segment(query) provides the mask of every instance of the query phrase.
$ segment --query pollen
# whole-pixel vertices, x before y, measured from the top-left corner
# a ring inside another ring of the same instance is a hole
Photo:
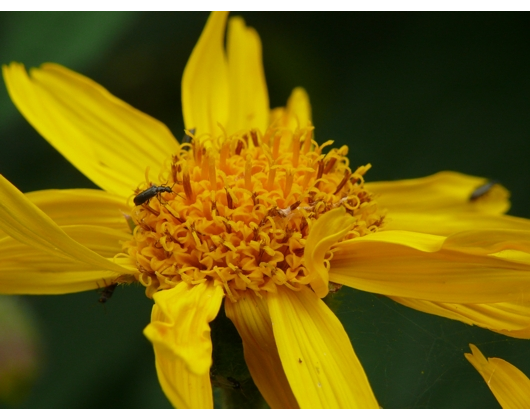
[[[350,169],[347,147],[333,148],[333,140],[319,145],[313,138],[313,127],[309,126],[292,132],[285,128],[272,126],[262,135],[256,130],[215,138],[203,134],[195,138],[192,129],[187,134],[192,141],[178,145],[178,152],[168,159],[168,163],[159,175],[160,184],[167,186],[151,199],[133,207],[131,215],[134,222],[133,239],[124,244],[124,249],[138,269],[137,280],[146,287],[146,294],[150,297],[157,291],[172,288],[184,281],[191,285],[207,282],[216,282],[224,288],[227,297],[235,302],[247,288],[260,296],[263,291],[276,292],[280,286],[297,291],[309,283],[304,251],[307,238],[316,220],[329,211],[342,205],[355,220],[352,229],[343,240],[366,235],[379,230],[384,219],[371,193],[364,188],[364,176],[371,165],[360,166],[354,172]],[[144,183],[138,187],[137,193],[152,187],[153,183]],[[328,267],[333,254],[332,250],[326,255]]]

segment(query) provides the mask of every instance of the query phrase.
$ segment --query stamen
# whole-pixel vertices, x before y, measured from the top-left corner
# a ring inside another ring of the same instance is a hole
[[[290,194],[293,182],[293,174],[289,169],[286,176],[286,179],[284,189],[284,198],[287,198],[289,195]]]
[[[308,186],[310,180],[314,172],[314,170],[308,168],[308,169],[305,170],[305,174],[302,182],[302,186],[303,190],[306,190]],[[309,166],[312,166],[313,162],[311,160],[309,163]]]
[[[252,159],[249,153],[246,155],[245,172],[245,187],[248,191],[252,191],[252,181],[251,177],[252,167]]]
[[[184,163],[183,174],[183,185],[184,191],[189,202],[194,202],[195,198],[193,193],[191,184],[189,171],[187,163]]]
[[[276,172],[276,166],[272,164],[269,170],[268,184],[267,184],[269,191],[272,191],[274,187],[274,184]]]
[[[276,133],[273,140],[273,146],[272,155],[273,159],[277,159],[279,155],[279,153],[280,141],[282,137],[281,133]]]
[[[324,168],[324,164],[323,160],[319,160],[318,163],[317,175],[315,180],[320,180],[322,177]]]
[[[337,159],[333,157],[329,159],[326,165],[324,170],[324,174],[328,174],[331,170],[335,164],[337,160]]]
[[[160,214],[160,212],[152,208],[148,203],[144,203],[143,205],[142,203],[142,207],[153,214],[158,217]]]
[[[312,131],[313,131],[312,127],[311,127],[307,129],[304,139],[304,141],[302,153],[305,155],[306,155],[309,153],[311,144],[312,136]]]
[[[254,147],[259,147],[259,144],[258,137],[257,133],[255,129],[252,129],[251,132],[250,132]]]
[[[290,206],[291,211],[292,211],[299,207],[301,203],[301,201],[297,201]]]
[[[351,172],[348,168],[347,170],[346,168],[345,175],[342,180],[337,187],[334,193],[335,196],[344,186],[347,182],[351,174]]]
[[[225,187],[227,201],[227,205],[229,209],[234,209],[232,196],[231,195],[229,191],[229,188]]]
[[[243,148],[244,143],[240,140],[238,140],[237,145],[235,151],[235,155],[240,155]]]
[[[220,152],[220,169],[225,170],[226,170],[226,162],[229,156],[230,152],[230,141],[226,141],[222,144]]]
[[[270,137],[271,137],[275,129],[272,124],[271,126],[269,126],[265,133],[262,140],[263,143],[268,146],[269,144]]]
[[[215,191],[217,188],[216,175],[215,160],[211,152],[208,157],[208,164],[209,174],[210,188]]]
[[[294,168],[297,168],[299,163],[300,144],[300,140],[301,134],[299,130],[298,129],[293,138],[292,145],[293,149],[293,153],[292,164]]]

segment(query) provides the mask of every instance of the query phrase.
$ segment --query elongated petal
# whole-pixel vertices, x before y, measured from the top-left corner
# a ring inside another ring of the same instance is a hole
[[[209,324],[217,315],[224,295],[222,287],[207,283],[191,286],[183,282],[172,289],[158,292],[154,294],[155,305],[153,309],[151,322],[144,330],[144,334],[153,344],[155,351],[157,371],[163,389],[170,401],[178,408],[213,408],[209,370],[212,363],[212,347]]]
[[[292,92],[287,102],[287,106],[276,108],[271,111],[270,119],[271,123],[288,128],[293,132],[299,128],[304,129],[310,124],[311,118],[311,108],[308,94],[303,88],[297,87]]]
[[[447,239],[447,249],[443,237],[410,232],[390,231],[372,234],[338,244],[332,260],[329,275],[331,281],[366,291],[393,296],[426,300],[459,303],[474,303],[515,302],[522,296],[527,296],[530,291],[530,266],[524,262],[488,254],[492,248],[488,244],[486,234],[482,235],[479,231],[470,236],[466,235]],[[466,250],[466,245],[471,245],[474,239],[478,245],[483,240],[483,250],[478,246]],[[509,242],[509,230],[505,238]]]
[[[130,212],[130,207],[127,206],[123,198],[104,191],[92,189],[69,189],[65,190],[43,190],[24,194],[28,199],[51,218],[60,226],[67,225],[78,225],[76,224],[101,226],[130,232],[124,214]]]
[[[32,203],[17,189],[2,176],[0,176],[0,227],[7,234],[21,242],[34,247],[57,257],[77,261],[91,266],[95,269],[125,273],[129,272],[129,270],[106,259],[69,237],[58,225],[36,206]]]
[[[294,394],[301,408],[379,408],[365,373],[353,350],[349,339],[340,322],[329,308],[308,288],[304,288],[299,292],[294,292],[286,288],[282,288],[276,293],[268,293],[267,300],[277,346],[284,369]]]
[[[381,208],[388,208],[391,214],[397,212],[424,212],[428,211],[451,212],[479,212],[489,214],[500,214],[506,212],[509,208],[510,204],[508,200],[509,194],[505,188],[498,184],[494,185],[488,193],[475,200],[471,200],[471,196],[476,189],[487,183],[487,179],[446,171],[422,178],[396,181],[365,183],[366,188],[377,195],[377,200]]]
[[[225,302],[226,316],[232,320],[243,341],[244,354],[247,365],[254,381],[260,392],[271,408],[298,408],[298,404],[293,394],[283,369],[274,338],[271,321],[266,302],[258,297],[252,292],[248,292],[234,304],[228,298]]]
[[[4,78],[11,98],[23,115],[43,137],[84,174],[100,187],[119,196],[127,197],[136,186],[145,179],[145,168],[150,167],[152,176],[158,176],[162,164],[176,147],[176,141],[166,126],[115,97],[101,86],[89,79],[81,75],[56,64],[44,64],[41,68],[31,70],[30,78],[22,64],[13,63],[3,67]]]
[[[488,214],[479,214],[467,212],[392,212],[384,219],[384,230],[400,230],[433,234],[447,236],[464,230],[495,229],[530,230],[530,220],[506,215]]]
[[[291,128],[295,128],[299,127],[302,128],[306,127],[311,121],[311,109],[309,97],[306,91],[300,87],[296,87],[292,92],[288,100],[287,105],[287,110],[289,114],[293,117],[296,122],[296,126],[291,126]]]
[[[334,244],[343,238],[349,231],[355,222],[354,218],[347,214],[344,207],[340,207],[326,213],[318,219],[311,229],[306,244],[306,260],[305,264],[309,274],[310,284],[318,297],[322,298],[326,296],[329,291],[328,286],[329,277],[328,271],[324,265],[324,258],[326,254]]]
[[[501,406],[506,409],[530,409],[530,379],[516,367],[502,359],[496,358],[490,358],[486,359],[480,351],[475,345],[469,344],[473,354],[465,353],[465,357],[475,368],[481,375]]]
[[[207,133],[214,135],[220,134],[219,123],[225,127],[228,120],[229,104],[228,77],[227,64],[223,44],[227,16],[228,12],[212,12],[202,33],[187,63],[182,80],[182,104],[185,127],[189,129],[196,128],[196,135]]]
[[[95,289],[108,284],[119,277],[119,272],[93,269],[94,267],[80,262],[58,257],[31,246],[22,243],[10,237],[6,236],[0,240],[0,293],[7,294],[62,294]],[[89,226],[64,226],[64,231],[69,237],[109,260],[121,250],[120,242],[129,238],[130,236],[118,230],[103,227]]]
[[[416,299],[412,299],[388,296],[393,300],[404,305],[420,311],[460,321],[470,325],[474,325],[494,331],[498,333],[517,338],[530,338],[530,302],[502,302],[486,304],[463,304],[440,302],[435,302]]]
[[[252,28],[245,26],[244,20],[240,17],[233,17],[229,20],[227,42],[229,90],[230,94],[229,119],[227,125],[228,134],[241,130],[249,130],[257,127],[264,134],[269,122],[269,100],[263,67],[261,42],[258,33]]]

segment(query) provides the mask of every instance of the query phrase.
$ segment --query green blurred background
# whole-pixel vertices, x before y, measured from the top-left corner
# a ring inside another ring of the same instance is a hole
[[[263,44],[265,69],[272,107],[283,105],[293,86],[304,86],[311,98],[317,140],[333,139],[349,145],[351,166],[373,163],[366,180],[391,180],[424,176],[446,169],[500,180],[512,193],[512,215],[530,218],[530,101],[529,14],[485,13],[239,13],[259,32]],[[0,13],[0,62],[21,61],[29,67],[49,61],[60,63],[101,83],[115,95],[167,124],[178,139],[182,137],[183,126],[180,99],[180,80],[186,62],[209,14],[205,13],[6,13]],[[95,292],[61,296],[29,296],[22,298],[33,313],[40,336],[40,373],[33,387],[17,406],[49,408],[141,408],[170,407],[157,382],[151,346],[141,333],[150,316],[151,302],[145,298],[142,287],[119,288],[103,309]],[[386,408],[499,407],[480,376],[463,357],[470,342],[475,344],[488,356],[505,358],[530,376],[530,343],[414,311],[396,304],[386,298],[344,288],[333,300],[381,405]],[[50,188],[95,187],[34,131],[16,110],[2,85],[0,89],[0,172],[24,192]]]

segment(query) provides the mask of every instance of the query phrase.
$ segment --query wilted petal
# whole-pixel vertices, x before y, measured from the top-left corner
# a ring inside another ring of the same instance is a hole
[[[211,387],[209,373],[212,362],[212,347],[209,324],[217,315],[224,295],[222,287],[216,286],[210,283],[203,283],[193,286],[183,282],[171,289],[161,291],[154,294],[155,305],[153,309],[151,323],[144,329],[144,333],[153,344],[157,361],[157,371],[164,391],[173,404],[179,408],[203,408],[212,407]]]

